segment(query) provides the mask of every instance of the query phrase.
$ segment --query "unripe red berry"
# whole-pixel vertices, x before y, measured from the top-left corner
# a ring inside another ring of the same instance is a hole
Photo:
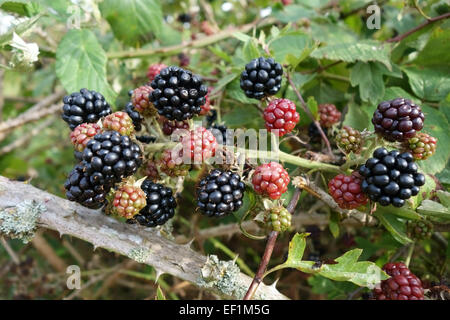
[[[252,182],[255,192],[262,195],[270,197],[272,199],[279,199],[283,193],[287,191],[287,187],[290,181],[290,178],[287,172],[280,163],[273,162],[261,165],[256,168],[252,178]]]
[[[265,126],[268,131],[278,130],[278,136],[282,136],[286,134],[291,132],[299,121],[300,117],[296,110],[295,104],[291,101],[287,99],[277,99],[270,102],[263,114],[265,122]]]

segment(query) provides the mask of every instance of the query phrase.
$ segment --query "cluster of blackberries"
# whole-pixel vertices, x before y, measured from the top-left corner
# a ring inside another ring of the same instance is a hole
[[[104,96],[96,91],[83,88],[79,92],[75,92],[63,98],[63,110],[62,119],[69,124],[71,130],[73,130],[79,125],[83,123],[96,123],[101,118],[111,114],[111,109],[109,104],[105,100]]]
[[[132,142],[128,136],[123,136],[115,131],[107,131],[95,135],[87,144],[82,154],[82,162],[75,167],[70,174],[65,186],[66,192],[66,196],[69,200],[78,202],[83,205],[92,208],[99,208],[105,203],[105,195],[109,190],[113,186],[124,178],[135,173],[141,164],[141,151],[138,145]]]
[[[159,225],[162,225],[174,216],[177,204],[171,189],[160,184],[152,182],[150,179],[146,179],[141,185],[141,189],[145,192],[147,205],[132,219],[126,221],[129,223],[138,223],[147,227],[155,227]]]
[[[170,120],[184,120],[189,119],[201,112],[201,107],[206,101],[205,97],[208,91],[208,87],[202,83],[202,79],[198,76],[187,70],[175,66],[171,66],[162,70],[154,79],[151,83],[153,90],[150,95],[150,99],[159,114]]]
[[[397,98],[393,100],[381,102],[374,113],[372,120],[376,132],[382,135],[386,140],[393,141],[403,141],[414,137],[417,131],[419,131],[423,128],[423,124],[425,117],[421,110],[421,107],[413,103],[411,100],[402,98]]]
[[[238,210],[243,204],[242,200],[244,195],[245,188],[245,184],[241,181],[241,177],[237,174],[230,171],[223,171],[218,169],[214,169],[200,182],[197,197],[197,205],[202,213],[210,217],[214,216],[219,217],[226,215]]]
[[[254,59],[245,66],[245,70],[241,73],[240,84],[241,89],[245,92],[246,96],[250,98],[254,98],[259,100],[268,95],[275,95],[280,90],[281,86],[283,71],[282,66],[271,58],[259,57],[261,58]]]
[[[375,201],[384,206],[391,204],[396,207],[400,207],[404,205],[406,199],[419,194],[419,187],[425,184],[425,176],[418,172],[418,167],[414,161],[412,154],[408,152],[401,153],[395,150],[389,152],[384,148],[377,148],[373,154],[373,158],[369,158],[364,165],[359,168],[359,172],[364,178],[361,184],[362,191],[367,194],[372,201]]]
[[[143,119],[142,115],[135,109],[134,105],[130,102],[126,104],[125,111],[128,115],[129,115],[133,122],[133,125],[136,131],[140,131],[142,127],[142,123]]]

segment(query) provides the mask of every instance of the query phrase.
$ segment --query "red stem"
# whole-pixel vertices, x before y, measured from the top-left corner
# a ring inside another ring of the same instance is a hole
[[[402,34],[387,40],[385,41],[390,43],[395,42],[399,42],[413,33],[418,31],[422,29],[428,25],[437,21],[443,20],[449,18],[450,18],[450,13],[446,13],[446,14],[431,18],[418,26]]]
[[[263,256],[257,271],[249,288],[246,294],[242,300],[251,300],[255,293],[259,285],[262,281],[264,273],[265,273],[273,251],[279,232],[277,231],[273,231],[269,234],[268,238]],[[301,193],[301,188],[296,188],[295,192],[288,205],[287,210],[292,214],[299,200]]]

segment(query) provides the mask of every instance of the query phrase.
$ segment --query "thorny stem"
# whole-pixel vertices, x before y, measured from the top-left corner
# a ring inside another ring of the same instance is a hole
[[[251,300],[255,293],[259,285],[262,281],[272,254],[279,232],[277,231],[273,231],[269,234],[266,246],[261,262],[250,286],[246,294],[242,300]],[[291,213],[293,212],[299,200],[301,192],[301,188],[296,188],[295,192],[288,205],[287,210]]]
[[[395,37],[391,38],[385,41],[389,43],[402,41],[403,39],[416,32],[424,28],[428,25],[432,23],[450,18],[450,13],[446,13],[446,14],[431,18],[427,20],[418,26],[406,32]]]
[[[277,231],[272,231],[269,235],[265,250],[260,264],[256,274],[246,294],[242,300],[251,300],[255,293],[258,287],[261,282],[266,269],[273,251],[279,232]]]
[[[208,36],[195,40],[171,46],[147,49],[142,49],[131,51],[127,51],[113,52],[108,54],[108,59],[124,59],[151,56],[167,56],[179,53],[189,48],[201,48],[231,37],[237,32],[247,32],[253,28],[268,25],[273,23],[273,19],[258,19],[253,22],[242,26],[238,28],[232,28],[218,32],[210,36]]]
[[[304,111],[308,116],[314,123],[318,129],[322,138],[324,141],[327,147],[328,152],[330,156],[334,157],[331,147],[330,143],[323,130],[321,127],[320,123],[316,120],[307,106],[301,94],[293,82],[289,72],[287,74],[287,78],[289,82],[290,85],[296,94],[301,104],[301,106]]]

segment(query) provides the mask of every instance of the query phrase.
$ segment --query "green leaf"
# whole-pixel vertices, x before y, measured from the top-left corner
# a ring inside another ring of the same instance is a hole
[[[308,34],[298,31],[285,34],[277,38],[270,43],[269,48],[273,54],[276,61],[282,64],[289,64],[293,69],[310,54],[317,46]]]
[[[42,9],[42,8],[39,3],[38,3],[34,1],[14,0],[16,1],[7,1],[3,2],[0,6],[0,9],[5,11],[17,14],[21,16],[31,17],[37,15]]]
[[[158,284],[156,295],[156,300],[167,300],[160,286]]]
[[[252,38],[249,39],[249,40],[245,42],[242,52],[244,57],[246,61],[250,61],[261,56],[261,53],[256,39]]]
[[[329,227],[331,233],[335,239],[338,238],[340,230],[339,225],[339,214],[336,212],[331,212],[330,215],[328,227]]]
[[[374,104],[380,101],[380,100],[384,95],[385,90],[385,86],[383,80],[383,73],[376,63],[371,62],[365,63],[361,62],[357,62],[351,70],[350,75],[350,82],[353,87],[359,86],[359,91],[361,100],[365,101],[369,101]]]
[[[385,211],[377,210],[374,214],[383,225],[391,234],[394,238],[394,239],[403,244],[407,244],[413,241],[407,237],[405,231],[405,224],[402,222],[394,215]]]
[[[446,207],[450,208],[450,193],[442,190],[438,190],[437,192],[436,190],[436,194],[440,201],[442,205],[446,206]]]
[[[313,39],[329,45],[344,43],[351,43],[357,41],[358,39],[357,35],[345,26],[329,23],[321,23],[311,22],[311,35]]]
[[[447,72],[443,72],[438,70],[430,69],[426,69],[415,67],[405,67],[403,69],[407,75],[409,79],[409,83],[413,91],[419,98],[430,101],[438,101],[444,99],[450,92],[450,78]]]
[[[423,200],[429,199],[432,195],[433,196],[436,190],[436,182],[430,175],[426,174],[425,175],[425,183],[424,185],[420,187],[420,191],[418,195],[411,198],[408,202],[410,202],[413,209],[417,208]]]
[[[225,87],[231,82],[238,77],[238,74],[234,73],[231,73],[221,78],[217,83],[211,93],[211,95],[214,95]]]
[[[332,300],[345,300],[350,292],[355,291],[358,287],[352,283],[346,282],[341,282],[333,281],[324,277],[317,275],[315,275],[308,278],[308,283],[311,287],[312,293],[318,294],[325,295],[327,299]]]
[[[252,39],[251,37],[241,32],[236,32],[232,34],[232,36],[239,40],[243,42],[246,42],[250,40],[251,39]]]
[[[450,221],[450,209],[449,207],[437,202],[430,200],[424,200],[421,204],[417,209],[418,212],[425,215],[432,217],[446,220]]]
[[[390,214],[403,218],[411,220],[418,220],[422,219],[422,216],[415,211],[404,206],[400,208],[397,208],[392,206],[389,206],[385,207],[381,207],[377,208],[377,212],[381,215]]]
[[[317,14],[314,10],[306,8],[302,6],[298,5],[290,5],[288,6],[283,6],[282,10],[274,10],[272,14],[276,19],[284,23],[295,22],[303,18],[307,18],[309,19],[317,16]]]
[[[348,281],[360,286],[367,286],[372,287],[379,282],[389,277],[377,266],[373,262],[365,261],[357,261],[363,251],[360,249],[355,249],[347,252],[343,255],[335,260],[336,264],[321,264],[319,267],[315,261],[301,261],[303,256],[306,244],[306,238],[309,234],[304,233],[300,234],[296,233],[289,245],[288,259],[282,264],[277,266],[266,273],[267,274],[274,271],[285,268],[295,268],[303,272],[317,274],[336,281]]]
[[[106,68],[107,58],[104,51],[91,31],[83,29],[79,30],[73,29],[66,33],[60,42],[56,54],[56,64],[55,69],[57,75],[65,89],[69,92],[79,91],[82,87],[102,93],[110,104],[114,104],[117,95],[108,83],[106,77]]]
[[[163,26],[163,15],[160,0],[130,0],[126,1],[118,0],[104,0],[99,6],[103,17],[107,20],[111,27],[116,38],[129,45],[136,45],[140,43],[148,42],[149,38],[149,33],[153,33],[160,39]]]
[[[440,26],[435,28],[432,32],[431,36],[425,46],[417,56],[413,63],[419,66],[425,67],[429,67],[433,68],[437,70],[443,70],[443,68],[448,72],[450,68],[450,33],[448,28],[443,28]]]
[[[368,127],[370,123],[370,120],[368,115],[367,114],[361,107],[354,103],[350,103],[348,106],[348,110],[346,114],[344,119],[343,124],[349,126],[353,128],[361,131]]]
[[[450,158],[450,153],[445,146],[450,145],[450,137],[448,133],[449,123],[446,117],[441,110],[426,105],[422,105],[422,110],[426,118],[422,132],[426,132],[434,137],[438,140],[435,154],[426,160],[416,161],[422,173],[435,174],[442,171],[445,167]]]
[[[386,45],[379,42],[367,40],[363,40],[363,41],[347,43],[342,43],[324,46],[317,49],[311,53],[311,56],[318,59],[341,60],[347,62],[355,62],[360,61],[364,62],[373,61],[377,61],[383,63],[390,71],[392,68],[389,56],[389,45]]]

